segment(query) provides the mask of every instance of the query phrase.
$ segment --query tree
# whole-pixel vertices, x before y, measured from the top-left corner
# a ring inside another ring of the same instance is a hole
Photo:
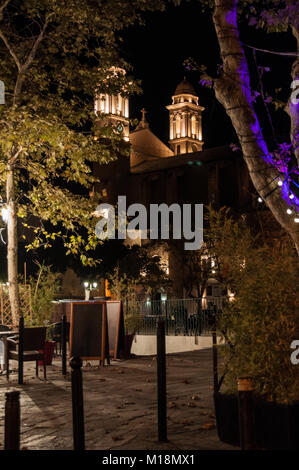
[[[127,249],[126,253],[118,261],[117,265],[114,269],[112,274],[108,276],[109,280],[109,287],[114,295],[118,298],[122,298],[133,301],[137,301],[137,292],[142,288],[142,294],[146,294],[152,296],[162,289],[168,290],[171,284],[166,273],[166,267],[159,255],[159,248],[162,245],[155,243],[142,246],[135,245]]]
[[[236,132],[251,179],[257,192],[267,205],[276,219],[292,238],[299,255],[299,215],[290,217],[287,211],[293,208],[298,214],[299,210],[299,199],[296,193],[296,185],[293,190],[290,186],[290,172],[298,178],[299,150],[299,104],[290,99],[286,108],[290,117],[290,136],[291,144],[288,154],[284,160],[285,146],[280,147],[277,152],[270,152],[254,105],[254,95],[250,82],[250,72],[238,26],[238,14],[249,6],[251,10],[256,6],[259,16],[263,20],[263,24],[277,31],[290,29],[297,42],[297,55],[292,68],[293,87],[291,96],[298,95],[299,59],[299,24],[298,3],[294,0],[284,0],[277,2],[266,0],[259,2],[252,0],[200,0],[204,5],[212,8],[213,13],[212,18],[220,50],[221,62],[220,71],[217,77],[211,77],[203,72],[203,80],[214,89],[216,97],[223,106],[230,119]],[[176,4],[181,3],[175,0]]]
[[[186,296],[187,298],[193,296],[193,292],[195,291],[195,298],[202,298],[209,278],[212,277],[211,257],[205,244],[200,250],[196,250],[184,251],[183,255],[184,269],[184,279],[183,279]]]
[[[160,5],[158,1],[147,3],[142,0],[126,1],[108,0],[2,0],[0,7],[0,67],[5,88],[6,104],[0,106],[0,185],[6,188],[7,231],[8,245],[8,277],[11,307],[14,324],[19,318],[19,305],[17,275],[18,217],[34,216],[38,224],[34,227],[35,238],[30,247],[47,246],[57,237],[61,236],[69,253],[80,254],[82,262],[93,262],[88,253],[99,243],[95,236],[92,217],[92,205],[87,193],[95,181],[91,173],[92,162],[99,161],[104,162],[114,157],[121,149],[121,136],[117,136],[111,128],[104,131],[110,138],[106,143],[93,140],[93,129],[94,113],[93,108],[94,94],[100,92],[120,93],[127,95],[136,90],[136,86],[130,78],[118,73],[110,73],[111,66],[128,67],[117,54],[120,30],[140,19],[143,11],[154,9]],[[83,226],[85,230],[85,237],[79,231]]]

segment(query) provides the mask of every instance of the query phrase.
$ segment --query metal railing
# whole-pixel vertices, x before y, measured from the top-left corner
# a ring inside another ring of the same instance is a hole
[[[222,307],[223,301],[228,298],[218,297],[216,302],[211,302],[209,297],[208,308],[203,308],[203,299],[179,299],[147,301],[128,302],[124,304],[125,310],[125,315],[133,315],[136,319],[136,334],[151,335],[156,333],[156,328],[157,320],[161,317],[165,319],[165,330],[167,335],[198,335],[210,333],[213,329],[215,308],[218,310]]]

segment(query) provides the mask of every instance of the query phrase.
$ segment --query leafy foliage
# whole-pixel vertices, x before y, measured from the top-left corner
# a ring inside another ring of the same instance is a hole
[[[227,303],[219,320],[218,327],[226,343],[221,349],[224,355],[225,387],[231,391],[235,391],[238,377],[249,376],[253,378],[256,392],[267,399],[287,402],[298,400],[298,374],[290,359],[290,344],[299,332],[297,283],[299,272],[299,267],[296,254],[288,239],[282,239],[278,242],[263,244],[256,238],[250,235],[250,231],[244,222],[238,223],[226,215],[224,220],[223,211],[218,214],[212,213],[211,231],[213,235],[213,244],[219,275],[223,284],[232,289],[235,295],[234,300]]]
[[[109,285],[112,293],[119,299],[133,301],[137,300],[137,293],[142,291],[150,296],[159,290],[169,288],[169,281],[165,271],[165,267],[159,255],[157,255],[151,246],[147,246],[141,247],[137,246],[133,246],[123,258],[119,260],[118,266],[114,270],[113,274],[109,275]]]
[[[123,67],[129,71],[129,65],[119,57],[118,50],[121,30],[139,20],[144,11],[155,9],[162,5],[157,0],[148,5],[144,0],[125,1],[55,0],[7,0],[0,7],[0,57],[1,79],[5,82],[6,104],[0,107],[0,193],[4,190],[8,172],[14,170],[14,182],[17,193],[18,215],[21,219],[32,215],[34,223],[25,225],[35,237],[28,244],[28,249],[50,246],[57,237],[63,238],[67,253],[79,255],[83,264],[94,264],[92,253],[99,241],[94,235],[94,221],[91,215],[98,201],[89,199],[89,193],[97,182],[92,175],[92,167],[95,162],[106,163],[120,154],[127,154],[128,150],[122,143],[122,136],[114,132],[113,127],[97,129],[98,138],[103,134],[110,139],[93,139],[95,118],[93,106],[95,92],[121,93],[125,97],[139,89],[133,79],[120,73],[110,73],[111,66]]]
[[[53,306],[52,301],[56,298],[59,293],[61,285],[61,275],[57,273],[52,272],[51,267],[37,263],[39,268],[38,276],[31,276],[29,280],[31,287],[32,320],[31,323],[36,326],[42,326],[47,325],[50,321],[52,316]],[[31,320],[26,317],[26,323]]]

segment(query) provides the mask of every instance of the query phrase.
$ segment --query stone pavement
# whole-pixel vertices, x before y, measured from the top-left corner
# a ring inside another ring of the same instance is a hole
[[[212,391],[212,349],[169,355],[167,355],[168,427],[169,443],[157,443],[156,378],[156,362],[154,357],[138,357],[125,361],[113,361],[111,365],[100,369],[95,361],[91,365],[84,362],[83,373],[85,420],[86,448],[102,450],[163,450],[214,450],[237,449],[219,441],[216,430]],[[35,379],[35,363],[25,363],[24,386],[17,386],[17,373],[11,374],[9,386],[5,377],[0,375],[0,449],[3,449],[4,415],[4,400],[6,391],[21,390],[21,448],[31,450],[72,450],[72,425],[71,386],[69,373],[65,380],[61,374],[61,359],[56,357],[52,366],[47,367],[48,380]]]

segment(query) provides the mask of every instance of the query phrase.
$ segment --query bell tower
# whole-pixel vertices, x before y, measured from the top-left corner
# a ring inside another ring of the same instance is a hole
[[[165,107],[169,110],[170,126],[170,135],[169,144],[175,155],[183,154],[201,151],[203,146],[202,133],[202,111],[206,109],[198,104],[198,97],[192,85],[185,79],[179,83],[172,98],[172,104]]]
[[[128,98],[123,96],[119,93],[116,95],[111,95],[107,94],[101,94],[96,97],[94,105],[95,114],[101,114],[101,116],[97,119],[97,123],[99,127],[110,125],[114,126],[116,131],[123,135],[123,139],[126,141],[129,141],[129,102]],[[111,67],[110,71],[112,76],[123,75],[125,75],[125,70],[117,67]]]

